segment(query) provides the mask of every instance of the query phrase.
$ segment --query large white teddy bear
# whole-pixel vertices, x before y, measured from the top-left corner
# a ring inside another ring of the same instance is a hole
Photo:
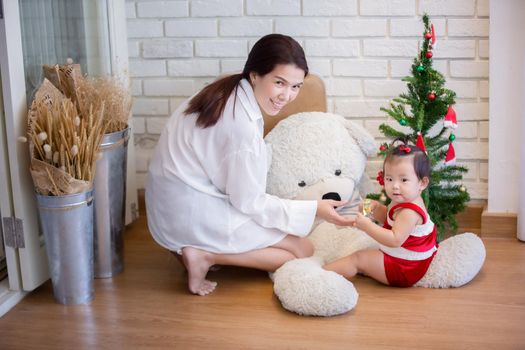
[[[356,210],[360,201],[371,189],[371,184],[364,172],[367,158],[375,153],[377,149],[373,138],[363,127],[338,115],[319,112],[307,112],[290,116],[278,123],[265,139],[272,159],[268,175],[267,191],[282,198],[299,199],[318,199],[323,198],[348,200],[348,204],[341,210],[343,214],[350,214]],[[274,282],[274,291],[286,309],[304,315],[329,316],[344,313],[352,309],[357,304],[358,294],[352,283],[334,272],[323,270],[324,264],[362,249],[379,247],[377,242],[358,229],[349,227],[339,228],[326,222],[317,221],[309,237],[314,246],[314,257],[292,260],[285,264],[272,275]],[[438,251],[427,273],[415,286],[437,288],[459,287],[471,281],[480,270],[485,258],[485,248],[480,238],[473,233],[464,233],[447,239],[440,243]]]

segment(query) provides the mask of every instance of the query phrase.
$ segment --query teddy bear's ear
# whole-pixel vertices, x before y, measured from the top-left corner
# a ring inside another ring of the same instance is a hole
[[[345,119],[344,124],[350,136],[355,139],[357,143],[363,152],[367,157],[373,155],[377,152],[377,146],[374,139],[370,133],[363,127],[356,123]]]

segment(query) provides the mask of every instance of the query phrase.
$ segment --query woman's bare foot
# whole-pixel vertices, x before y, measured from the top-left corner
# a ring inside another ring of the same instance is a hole
[[[181,255],[174,251],[170,251],[176,258],[186,271],[186,267],[184,263]],[[212,265],[211,267],[210,265],[209,271],[215,272],[213,271],[218,271],[222,268],[221,267],[220,265]]]
[[[213,292],[217,284],[217,283],[205,279],[209,268],[213,265],[212,254],[192,247],[186,247],[182,249],[182,258],[188,272],[188,285],[189,289],[193,294],[197,294],[203,296]]]

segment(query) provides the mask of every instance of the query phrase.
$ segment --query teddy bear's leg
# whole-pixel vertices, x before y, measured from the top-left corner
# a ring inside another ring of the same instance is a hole
[[[335,272],[327,271],[322,268],[322,259],[315,257],[299,259],[292,260],[286,263],[273,274],[274,284],[274,291],[285,309],[302,315],[323,316],[331,316],[341,314],[349,311],[355,307],[358,299],[358,294],[351,282]]]
[[[378,243],[365,233],[359,229],[351,227],[337,228],[335,225],[327,223],[323,223],[316,228],[308,237],[314,246],[314,255],[323,259],[324,263],[328,263],[349,255],[359,250],[377,248],[379,247]]]
[[[426,274],[415,286],[419,287],[436,288],[442,288],[459,287],[471,281],[479,272],[484,262],[486,255],[485,247],[481,239],[476,235],[472,233],[463,233],[449,238],[441,242],[437,252]]]

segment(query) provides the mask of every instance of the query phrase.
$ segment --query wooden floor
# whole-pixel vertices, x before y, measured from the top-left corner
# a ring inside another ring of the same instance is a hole
[[[96,279],[96,298],[89,306],[64,306],[54,302],[52,288],[49,281],[32,293],[0,319],[0,349],[293,349],[525,349],[525,244],[512,239],[493,238],[484,240],[487,248],[487,260],[480,274],[469,285],[456,289],[439,290],[418,288],[400,289],[382,286],[364,277],[356,277],[354,284],[360,295],[356,308],[347,314],[329,318],[305,317],[284,310],[272,291],[272,283],[265,272],[236,268],[226,268],[210,273],[210,278],[219,282],[218,289],[211,295],[204,297],[190,295],[186,290],[185,273],[175,258],[155,244],[149,235],[143,217],[128,227],[126,234],[126,249],[125,272],[111,279]]]

